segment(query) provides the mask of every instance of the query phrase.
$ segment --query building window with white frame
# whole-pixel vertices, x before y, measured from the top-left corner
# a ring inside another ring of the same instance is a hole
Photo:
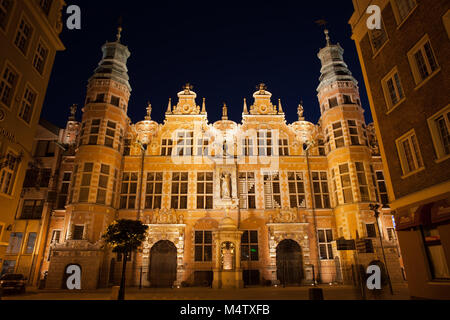
[[[386,184],[383,171],[376,171],[376,176],[378,192],[380,198],[379,201],[380,202],[383,204],[388,204],[389,202]]]
[[[33,253],[37,237],[37,233],[35,232],[32,232],[28,233],[28,236],[24,252],[24,254],[31,254]]]
[[[405,97],[400,78],[399,74],[396,68],[388,74],[382,81],[382,86],[384,93],[387,107],[388,111],[398,105]]]
[[[51,242],[52,244],[56,244],[60,243],[61,235],[61,230],[53,230],[52,233]]]
[[[242,141],[243,147],[242,145],[243,150],[242,155],[245,156],[254,156],[254,146],[253,139],[249,137],[242,139]]]
[[[381,19],[381,29],[377,29],[369,30],[369,36],[370,42],[372,46],[373,52],[373,54],[376,54],[383,46],[388,40],[388,35],[387,35],[383,19]]]
[[[31,120],[36,99],[37,94],[28,86],[25,89],[24,95],[21,103],[19,113],[19,117],[27,123],[29,124]]]
[[[332,229],[320,229],[317,231],[318,233],[319,251],[321,260],[330,260],[334,259],[332,247],[333,236],[332,233]]]
[[[412,130],[402,137],[397,139],[396,143],[398,152],[404,175],[412,173],[422,168],[423,168],[423,162],[418,143],[414,130]]]
[[[273,145],[272,132],[269,130],[259,130],[257,134],[258,154],[260,156],[272,156],[273,154],[273,148],[272,150]]]
[[[312,180],[313,184],[314,196],[315,207],[319,209],[330,208],[329,190],[328,186],[327,171],[322,171],[320,172],[312,172]]]
[[[193,154],[193,138],[194,136],[193,131],[180,131],[182,132],[177,132],[177,146],[176,150],[177,152],[177,156],[192,156]]]
[[[188,182],[188,172],[173,172],[172,175],[171,198],[171,209],[187,209]]]
[[[13,96],[14,96],[18,78],[18,75],[10,66],[6,65],[1,76],[0,87],[0,100],[3,104],[9,108],[10,108]]]
[[[399,24],[403,22],[410,13],[417,5],[416,1],[414,0],[395,0],[395,2],[397,9],[399,21]]]
[[[173,140],[171,139],[162,139],[161,148],[161,156],[171,156],[172,154]]]
[[[89,194],[92,176],[93,168],[93,163],[85,163],[84,165],[81,183],[79,197],[79,202],[88,202],[89,200]]]
[[[304,183],[304,179],[303,172],[288,172],[288,183],[290,202],[290,208],[306,208],[305,188]]]
[[[42,75],[44,71],[45,65],[48,57],[49,51],[49,49],[41,42],[39,42],[33,59],[33,65],[36,70]]]
[[[359,187],[361,200],[362,202],[366,202],[370,201],[370,197],[369,192],[367,179],[366,177],[364,163],[362,162],[355,162],[356,171]]]
[[[12,192],[16,177],[19,163],[19,160],[17,156],[11,152],[8,153],[4,159],[6,159],[2,163],[0,169],[0,194],[11,195]]]
[[[264,189],[265,209],[272,209],[281,208],[281,196],[280,181],[280,177],[279,173],[264,173]]]
[[[13,0],[1,0],[0,3],[0,28],[4,30],[5,30],[9,20],[13,5]]]
[[[348,164],[344,164],[339,166],[339,169],[341,181],[342,190],[344,199],[344,203],[352,203],[353,201],[353,194],[351,180],[350,176],[349,165]]]
[[[27,50],[32,37],[33,29],[29,23],[24,19],[22,18],[17,31],[15,38],[14,43],[19,50],[25,55],[26,55]]]
[[[162,196],[163,176],[163,172],[148,172],[147,175],[146,189],[145,208],[148,209],[161,209]]]
[[[429,129],[430,129],[438,160],[442,158],[447,158],[450,154],[450,105],[449,105],[430,118],[428,120]]]
[[[197,172],[197,209],[213,209],[213,172]]]
[[[110,167],[109,165],[101,164],[99,179],[98,186],[96,203],[99,204],[106,204],[106,200],[108,184],[109,177],[110,171]]]
[[[199,138],[201,139],[197,139],[197,156],[208,156],[209,152],[208,154],[209,141],[208,138]]]
[[[255,189],[256,191],[255,172],[239,172],[239,189],[240,207],[243,209],[256,209],[256,198]]]
[[[136,209],[136,200],[138,180],[138,172],[124,172],[122,178],[121,192],[120,199],[120,209]]]
[[[439,68],[439,66],[433,51],[428,35],[425,35],[408,53],[408,57],[411,67],[416,84],[418,85],[433,75]]]
[[[333,133],[335,144],[335,149],[340,148],[345,146],[344,138],[343,133],[342,123],[340,122],[335,122],[337,123],[333,123]]]

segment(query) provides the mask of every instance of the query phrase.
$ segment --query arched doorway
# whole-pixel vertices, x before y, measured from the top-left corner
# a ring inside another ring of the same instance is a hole
[[[175,280],[176,280],[177,268],[177,250],[175,246],[172,242],[167,240],[163,240],[156,243],[152,248],[150,254],[150,262],[149,279],[151,286],[156,287],[172,287]]]
[[[292,240],[287,239],[280,242],[277,247],[276,252],[277,274],[277,278],[281,284],[286,285],[300,285],[303,278],[303,266],[301,248],[298,243]]]

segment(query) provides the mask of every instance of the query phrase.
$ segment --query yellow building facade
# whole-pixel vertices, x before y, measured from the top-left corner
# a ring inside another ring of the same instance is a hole
[[[17,223],[15,219],[19,209],[22,187],[29,161],[33,159],[32,148],[44,99],[56,52],[65,49],[58,36],[62,30],[61,11],[64,4],[63,0],[47,1],[6,0],[0,3],[0,70],[1,74],[0,83],[0,238],[0,260],[1,272],[14,272],[16,268],[17,256],[24,252],[34,251],[37,239],[33,230],[38,228],[38,223],[24,234],[25,221]],[[26,246],[33,248],[28,250]]]
[[[373,202],[386,203],[383,168],[372,126],[366,126],[357,83],[343,60],[343,48],[332,44],[327,33],[327,44],[319,53],[322,66],[318,96],[322,117],[316,125],[303,118],[303,105],[298,106],[298,121],[287,124],[281,102],[273,104],[272,95],[264,84],[259,85],[251,100],[244,100],[242,122],[238,123],[228,119],[227,105],[223,106],[222,120],[212,123],[208,122],[206,100],[199,100],[191,85],[185,85],[175,101],[169,100],[163,124],[151,120],[152,106],[148,105],[145,119],[134,124],[126,115],[131,91],[126,63],[130,55],[128,48],[120,43],[120,29],[117,40],[103,45],[103,57],[88,84],[86,99],[81,124],[71,121],[65,131],[66,143],[73,146],[73,152],[61,161],[61,171],[72,173],[65,210],[56,210],[52,215],[44,254],[49,259],[43,263],[42,272],[48,271],[45,288],[65,289],[66,269],[69,264],[78,264],[82,271],[82,288],[86,289],[118,284],[122,258],[103,246],[101,237],[110,223],[119,218],[139,219],[150,227],[142,248],[129,257],[128,284],[159,287],[209,285],[215,288],[238,288],[247,285],[293,285],[310,284],[314,281],[325,283],[349,283],[357,279],[356,264],[367,265],[382,260],[375,218],[368,205]],[[379,219],[392,281],[403,281],[392,218],[387,210]],[[344,250],[346,240],[367,241],[372,247],[358,250]]]

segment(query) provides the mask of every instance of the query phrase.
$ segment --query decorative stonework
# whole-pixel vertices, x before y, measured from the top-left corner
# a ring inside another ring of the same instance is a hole
[[[151,223],[154,224],[184,224],[184,214],[182,213],[177,214],[175,210],[176,209],[168,209],[165,208],[161,209],[155,209],[151,217]]]
[[[173,110],[172,114],[177,115],[200,115],[200,106],[196,105],[195,98],[196,100],[197,95],[195,92],[191,91],[193,87],[189,84],[186,84],[183,91],[179,92],[177,95],[179,99],[178,103]]]
[[[253,96],[255,100],[253,105],[250,108],[250,115],[277,115],[278,113],[276,107],[272,104],[271,100],[272,94],[266,90],[265,84],[259,84],[259,90],[254,93]]]

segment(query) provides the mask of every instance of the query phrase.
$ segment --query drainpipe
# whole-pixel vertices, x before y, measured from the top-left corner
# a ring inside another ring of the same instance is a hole
[[[312,203],[312,209],[314,225],[314,237],[316,241],[317,247],[318,268],[317,273],[317,277],[318,281],[316,282],[320,282],[321,278],[321,265],[320,248],[318,240],[317,223],[317,219],[315,209],[315,202],[313,184],[309,160],[309,150],[312,145],[312,143],[306,143],[308,144],[304,144],[304,148],[306,156],[307,168],[308,172],[308,176],[310,184],[311,195]]]

